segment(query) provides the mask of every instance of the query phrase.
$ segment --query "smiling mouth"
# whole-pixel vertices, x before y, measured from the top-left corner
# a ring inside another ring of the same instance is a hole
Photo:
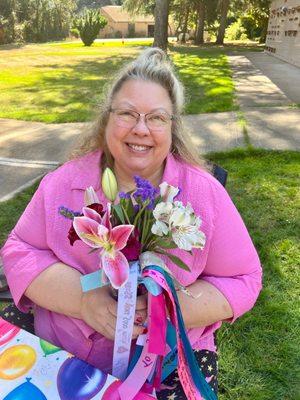
[[[128,147],[136,151],[143,152],[151,149],[153,147],[151,146],[138,145],[127,143],[126,143]]]

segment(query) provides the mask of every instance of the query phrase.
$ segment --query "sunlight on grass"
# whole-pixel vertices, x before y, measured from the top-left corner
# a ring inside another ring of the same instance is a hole
[[[81,42],[61,42],[41,44],[33,44],[21,46],[0,46],[0,90],[1,94],[0,111],[0,117],[46,122],[75,122],[88,121],[92,119],[97,105],[101,99],[101,95],[104,88],[123,64],[137,56],[141,49],[152,44],[152,39],[143,41],[126,42],[122,45],[121,40],[117,42],[96,42],[92,47],[84,47]],[[170,54],[174,61],[179,75],[187,89],[187,100],[186,113],[193,113],[235,110],[234,101],[233,82],[224,49],[215,47],[207,48],[176,46],[172,45]]]

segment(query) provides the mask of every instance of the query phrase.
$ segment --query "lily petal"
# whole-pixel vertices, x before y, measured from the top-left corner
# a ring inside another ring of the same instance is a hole
[[[82,211],[85,217],[87,217],[96,221],[96,222],[101,223],[101,217],[96,211],[92,209],[87,207],[83,207]]]
[[[111,203],[107,203],[107,209],[102,218],[101,224],[105,226],[110,230],[112,229],[112,226],[110,221],[111,213]]]
[[[130,235],[134,229],[134,225],[119,225],[111,229],[110,236],[110,242],[114,243],[114,247],[117,251],[122,249],[126,246],[128,239]]]
[[[97,234],[99,225],[99,223],[87,217],[83,216],[84,217],[75,217],[73,221],[73,225],[75,230],[77,234],[83,242],[92,247],[97,248],[102,247],[98,244],[100,243],[96,244],[96,239],[94,242],[92,239],[93,237],[98,238]],[[87,235],[91,238],[90,239],[86,238],[86,234]]]
[[[105,273],[109,279],[112,285],[115,289],[119,289],[121,287],[127,282],[129,275],[129,264],[126,258],[120,251],[116,251],[113,257],[109,255],[104,251],[101,256],[101,261],[103,269]]]

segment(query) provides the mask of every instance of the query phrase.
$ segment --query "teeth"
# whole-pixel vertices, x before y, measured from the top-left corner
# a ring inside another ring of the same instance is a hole
[[[128,144],[128,146],[137,151],[143,151],[148,149],[150,147],[146,146],[141,146],[132,144]]]

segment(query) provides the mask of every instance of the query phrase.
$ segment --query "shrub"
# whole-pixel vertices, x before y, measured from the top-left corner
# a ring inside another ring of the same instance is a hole
[[[70,31],[70,33],[73,37],[78,38],[79,38],[80,34],[78,29],[76,28],[71,28]]]
[[[240,19],[239,19],[228,26],[225,32],[225,38],[229,40],[247,40],[248,36],[247,38],[246,30],[242,25],[242,23]]]
[[[91,45],[97,37],[98,33],[99,33],[100,29],[104,28],[108,21],[101,15],[99,10],[90,9],[88,10],[86,9],[82,15],[74,19],[73,24],[73,28],[78,29],[81,39],[85,46],[91,46]]]

